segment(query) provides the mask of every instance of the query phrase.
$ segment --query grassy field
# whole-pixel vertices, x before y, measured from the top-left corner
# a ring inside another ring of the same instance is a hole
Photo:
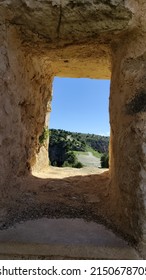
[[[98,158],[101,158],[102,155],[103,154],[96,151],[89,146],[87,146],[87,151],[86,152],[78,151],[74,151],[74,154],[77,155],[88,155],[88,152],[91,152],[93,155],[94,156]]]
[[[101,158],[102,154],[103,153],[98,153],[100,152],[96,151],[89,146],[87,146],[87,151],[92,153],[93,155],[94,156],[98,158]]]
[[[72,152],[76,155],[88,155],[88,152],[76,151],[74,151]]]

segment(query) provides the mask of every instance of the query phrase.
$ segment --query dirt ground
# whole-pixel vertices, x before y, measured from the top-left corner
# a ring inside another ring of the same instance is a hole
[[[39,217],[60,217],[83,218],[87,220],[99,220],[99,216],[103,217],[103,208],[108,210],[108,186],[109,178],[107,170],[100,169],[93,167],[86,167],[79,169],[71,168],[65,167],[67,168],[47,167],[49,168],[39,173],[35,172],[22,180],[13,183],[11,189],[14,191],[3,194],[5,195],[2,201],[4,201],[4,206],[2,202],[0,209],[0,229],[5,228],[16,222]],[[7,196],[11,196],[11,203],[7,201]]]
[[[111,229],[115,233],[117,237],[123,237],[128,243],[136,248],[135,245],[131,239],[124,235],[115,227],[111,221],[111,217],[114,213],[110,214],[110,187],[109,170],[93,167],[85,167],[80,169],[70,168],[64,168],[50,167],[40,172],[35,172],[27,177],[21,178],[15,182],[12,183],[11,188],[13,191],[7,193],[1,201],[0,212],[0,230],[8,229],[12,226],[16,227],[16,223],[22,225],[22,222],[34,220],[38,220],[42,218],[57,219],[61,220],[65,218],[74,220],[78,219],[82,219],[86,222],[96,222],[94,223],[105,225],[107,229]],[[20,259],[32,259],[42,259],[42,256],[29,256],[25,255],[19,256]],[[6,255],[4,256],[0,254],[0,259],[17,259],[18,256],[12,255]],[[7,198],[11,196],[11,201]],[[59,255],[57,259],[61,259]],[[46,255],[44,259],[48,258]]]
[[[11,188],[12,191],[8,193],[4,193],[5,197],[1,198],[0,215],[0,230],[8,229],[9,228],[17,223],[43,218],[56,219],[69,218],[74,219],[78,218],[90,222],[94,222],[98,224],[102,224],[106,226],[106,228],[111,229],[116,235],[125,239],[128,243],[136,248],[133,240],[119,231],[113,224],[111,219],[111,215],[115,215],[114,213],[110,214],[110,192],[109,194],[110,187],[109,170],[93,167],[86,167],[79,169],[71,168],[65,167],[67,168],[48,167],[47,169],[40,172],[35,172],[27,177],[21,178],[20,181],[13,182]],[[11,196],[11,202],[6,196]],[[27,260],[27,256],[21,256],[23,257]],[[0,259],[2,259],[3,255],[0,255]],[[12,259],[16,259],[13,254]],[[6,257],[11,258],[9,256],[4,256]]]
[[[109,202],[109,170],[93,167],[85,167],[80,169],[70,168],[65,168],[49,167],[46,169],[39,173],[35,172],[22,180],[13,183],[11,189],[14,190],[10,193],[5,193],[5,197],[2,201],[0,209],[0,229],[6,229],[18,222],[42,218],[81,218],[87,221],[92,221],[103,224],[112,229],[117,235],[124,237],[110,221],[109,216],[109,211],[110,207]],[[6,198],[7,194],[11,198],[11,202]]]

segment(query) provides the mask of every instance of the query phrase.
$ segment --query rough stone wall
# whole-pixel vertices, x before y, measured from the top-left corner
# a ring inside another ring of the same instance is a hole
[[[45,122],[47,108],[47,104],[51,96],[51,87],[52,75],[47,62],[47,72],[45,61],[38,57],[32,56],[24,51],[16,34],[15,29],[1,26],[1,30],[0,67],[0,92],[1,96],[0,109],[0,133],[0,173],[1,171],[0,181],[1,187],[3,186],[10,185],[13,177],[22,176],[28,172],[35,163],[36,160],[35,155],[38,150],[38,140]]]
[[[131,43],[122,44],[124,45],[114,53],[114,62],[112,76],[110,104],[111,142],[111,177],[112,201],[115,203],[116,215],[120,213],[120,217],[118,217],[119,223],[121,223],[125,231],[129,232],[132,235],[137,239],[140,237],[140,224],[139,213],[141,213],[143,209],[143,202],[139,197],[140,191],[139,187],[141,182],[141,176],[140,174],[143,163],[144,157],[142,148],[144,127],[144,114],[143,110],[145,105],[145,83],[143,79],[145,74],[142,64],[145,65],[144,58],[143,62],[136,57],[132,57],[129,52],[130,58],[125,51],[126,48],[132,46],[132,37],[131,39]],[[134,64],[137,64],[136,68]]]
[[[128,24],[132,16],[131,12],[124,4],[124,0],[111,0],[109,1],[103,0],[38,0],[5,0],[0,5],[0,21],[13,25],[17,30],[19,34],[22,44],[28,47],[28,52],[33,52],[38,55],[47,56],[52,64],[54,75],[59,76],[102,78],[110,78],[110,51],[109,44],[114,35],[120,34],[123,30],[127,30]],[[79,64],[83,64],[80,68]]]
[[[145,245],[145,223],[146,225],[145,206],[146,168],[146,133],[146,81],[145,77],[146,69],[146,43],[144,14],[146,11],[146,4],[142,1],[141,5],[137,1],[129,2],[129,4],[135,12],[135,16],[132,23],[134,30],[129,33],[127,37],[122,37],[113,44],[113,62],[111,84],[110,109],[111,139],[111,164],[110,168],[111,176],[111,200],[113,203],[113,222],[120,226],[126,234],[130,234],[137,242],[142,240]],[[145,250],[143,245],[138,246],[144,257],[146,256]],[[140,12],[141,18],[137,17]]]
[[[77,1],[68,0],[62,1],[56,0],[52,1],[20,0],[6,0],[0,2],[0,10],[1,46],[0,59],[1,69],[0,73],[1,79],[1,141],[1,185],[5,185],[5,181],[9,176],[14,174],[18,176],[25,174],[35,164],[39,168],[42,156],[38,157],[38,138],[42,131],[45,120],[45,115],[47,111],[47,102],[49,102],[51,95],[52,78],[56,75],[63,76],[89,77],[94,78],[104,77],[105,78],[110,77],[110,50],[109,43],[114,33],[118,33],[127,28],[127,24],[131,17],[131,13],[129,9],[125,7],[123,1],[91,1],[93,0]],[[42,155],[43,146],[40,151],[40,155]]]

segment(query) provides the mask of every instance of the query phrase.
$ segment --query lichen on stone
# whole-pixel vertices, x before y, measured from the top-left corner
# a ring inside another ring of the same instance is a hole
[[[126,106],[126,109],[127,113],[131,115],[136,114],[142,112],[146,112],[146,91],[142,90],[144,91],[142,91],[135,96]]]
[[[44,144],[47,140],[49,136],[49,131],[47,127],[45,127],[44,126],[43,131],[39,138],[39,142],[40,144]]]

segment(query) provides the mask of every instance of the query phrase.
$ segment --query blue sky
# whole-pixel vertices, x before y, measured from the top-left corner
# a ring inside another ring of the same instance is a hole
[[[102,135],[109,135],[110,131],[109,124],[109,102],[110,80],[100,80],[77,78],[79,79],[67,78],[61,78],[55,77],[53,84],[53,89],[52,110],[50,118],[50,123],[49,128],[62,129],[74,132],[91,133]]]

